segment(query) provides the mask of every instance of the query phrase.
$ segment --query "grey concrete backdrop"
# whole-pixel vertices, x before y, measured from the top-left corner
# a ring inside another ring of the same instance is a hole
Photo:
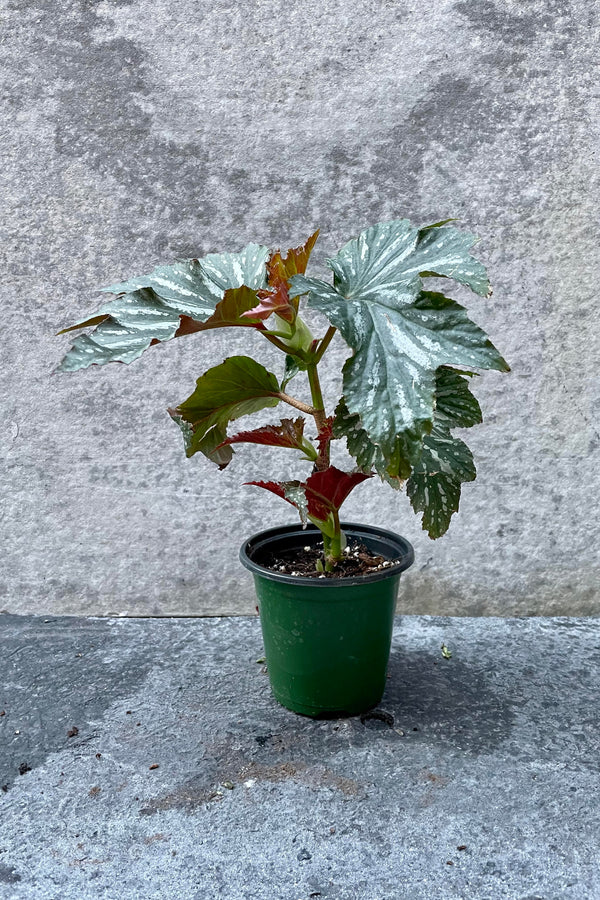
[[[404,580],[401,609],[409,612],[479,614],[598,614],[600,457],[597,286],[600,281],[598,238],[598,7],[587,0],[468,0],[364,0],[205,2],[50,0],[3,0],[1,55],[3,64],[2,178],[2,555],[0,608],[15,612],[146,615],[244,613],[253,609],[251,580],[236,561],[243,537],[268,525],[288,522],[293,511],[271,496],[240,485],[246,480],[299,473],[286,450],[263,454],[244,446],[224,474],[200,459],[186,460],[166,407],[188,396],[199,373],[232,353],[259,352],[240,334],[211,332],[154,348],[130,367],[110,366],[71,376],[50,377],[69,341],[53,334],[99,306],[97,288],[177,258],[241,247],[253,239],[271,246],[295,246],[321,226],[312,273],[324,274],[323,260],[368,224],[404,215],[421,224],[454,215],[483,238],[478,248],[496,286],[493,300],[467,299],[470,310],[514,367],[511,375],[487,374],[477,383],[486,423],[469,434],[480,476],[464,490],[461,511],[447,536],[433,544],[422,531],[406,499],[373,482],[360,486],[346,506],[346,518],[386,526],[405,534],[415,545],[417,561]],[[325,381],[331,405],[345,348],[337,343]]]

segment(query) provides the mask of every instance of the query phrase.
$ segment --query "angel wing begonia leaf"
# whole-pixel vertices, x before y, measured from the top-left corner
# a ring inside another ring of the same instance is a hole
[[[346,438],[348,451],[363,471],[373,470],[394,487],[400,488],[411,474],[413,467],[421,458],[422,452],[415,435],[409,436],[408,441],[404,441],[405,434],[397,438],[397,448],[387,458],[370,439],[366,431],[361,426],[358,414],[350,414],[343,396],[336,409],[333,427],[334,438]],[[469,427],[482,421],[481,411],[478,401],[470,391],[467,379],[463,375],[473,376],[471,372],[462,373],[447,367],[440,367],[436,373],[434,401],[435,405],[434,426],[442,426],[448,429],[456,427]]]
[[[359,417],[360,426],[379,450],[385,460],[391,460],[398,451],[398,437],[402,436],[411,460],[420,454],[423,436],[432,428],[436,370],[443,365],[508,370],[508,366],[483,331],[468,318],[464,307],[441,294],[423,290],[422,276],[435,275],[452,278],[484,296],[489,292],[485,268],[468,253],[476,238],[444,224],[417,229],[404,219],[372,226],[346,245],[337,256],[327,261],[334,273],[334,285],[300,275],[292,279],[291,296],[308,293],[308,304],[324,313],[354,351],[344,366],[344,395],[348,412]]]
[[[279,385],[275,376],[249,357],[238,356],[228,358],[221,364],[210,369],[197,380],[196,388],[192,395],[174,409],[169,410],[170,415],[182,428],[187,457],[192,457],[198,450],[217,463],[222,468],[231,460],[233,452],[230,446],[224,445],[228,423],[240,417],[278,404]]]
[[[101,365],[114,361],[129,363],[140,356],[150,345],[200,330],[212,318],[209,328],[231,325],[256,325],[257,320],[247,322],[239,316],[257,302],[256,291],[266,286],[266,263],[269,251],[267,247],[251,244],[239,253],[210,254],[200,259],[190,259],[154,269],[152,273],[109,286],[103,290],[120,296],[101,307],[97,315],[65,330],[96,326],[92,333],[78,336],[57,371],[74,371],[94,364]],[[228,312],[236,303],[239,308],[233,321],[216,310],[221,301],[225,301]],[[246,285],[246,293],[227,299],[226,292]]]
[[[452,436],[449,431],[435,424],[431,433],[424,438],[422,457],[407,482],[407,493],[415,512],[423,511],[422,526],[432,540],[441,536],[448,530],[452,514],[458,511],[461,491],[461,484],[475,479],[476,471],[471,452],[463,441]]]
[[[109,362],[130,363],[139,357],[154,342],[167,341],[174,336],[180,324],[180,318],[175,311],[165,306],[150,289],[141,289],[134,292],[123,294],[101,308],[101,315],[66,330],[89,326],[99,319],[96,329],[91,333],[78,336],[56,371],[71,372],[93,365],[102,365]]]
[[[436,374],[435,407],[435,422],[444,425],[449,428],[466,428],[471,427],[482,422],[482,414],[478,400],[470,391],[468,378],[474,376],[475,373],[457,371],[448,367],[441,367]]]
[[[101,290],[109,293],[118,294],[144,288],[150,288],[167,303],[177,310],[195,318],[195,313],[204,314],[207,305],[212,310],[227,289],[244,285],[256,289],[264,287],[266,283],[266,264],[269,254],[268,247],[250,243],[239,253],[228,252],[208,254],[200,259],[179,260],[175,264],[156,267],[152,273],[107,286]]]

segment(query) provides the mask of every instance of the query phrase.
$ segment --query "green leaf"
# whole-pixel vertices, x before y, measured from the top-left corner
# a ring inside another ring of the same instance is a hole
[[[470,320],[461,305],[439,293],[422,290],[422,273],[451,277],[482,295],[488,294],[489,287],[483,266],[467,252],[476,239],[471,235],[440,224],[417,230],[404,219],[373,226],[345,246],[336,257],[328,262],[334,273],[334,285],[299,275],[292,279],[292,296],[308,292],[309,304],[326,315],[354,352],[344,367],[344,396],[348,413],[359,416],[359,425],[386,460],[391,461],[400,450],[410,461],[418,456],[423,437],[431,428],[434,410],[435,372],[442,365],[508,370],[508,366],[482,330]]]
[[[431,224],[427,226],[422,226],[419,230],[421,234],[429,230],[440,227],[446,225],[450,222],[459,221],[455,218],[447,218],[449,219],[442,220]]]
[[[401,488],[408,477],[407,492],[415,511],[424,511],[423,526],[433,538],[441,536],[448,528],[452,514],[458,510],[462,482],[474,480],[476,472],[471,453],[465,443],[451,435],[450,429],[456,427],[469,427],[481,422],[481,412],[478,401],[469,390],[468,380],[455,370],[441,366],[436,375],[435,414],[432,432],[423,436],[423,445],[418,457],[408,464],[409,447],[399,444],[392,458],[386,458],[361,427],[359,417],[348,412],[343,397],[338,406],[334,426],[334,436],[346,438],[348,450],[364,472],[375,471],[395,489]]]
[[[226,468],[233,456],[233,451],[227,446],[222,445],[227,435],[226,424],[219,423],[206,434],[198,443],[194,445],[194,431],[191,424],[185,420],[173,409],[168,409],[169,415],[178,426],[182,433],[186,455],[190,457],[197,452],[201,452],[221,469]]]
[[[423,512],[422,525],[432,539],[438,538],[448,530],[452,514],[458,511],[462,483],[474,480],[477,475],[471,452],[463,441],[452,436],[450,429],[454,427],[468,427],[481,421],[481,412],[477,400],[470,392],[467,379],[455,371],[443,367],[438,372],[436,383],[436,411],[432,432],[424,437],[422,454],[407,483],[407,493],[415,512]]]
[[[96,327],[107,319],[108,315],[105,313],[93,317],[85,321],[63,329],[56,333],[60,335],[86,327]]]
[[[248,356],[229,357],[221,364],[209,370],[197,380],[196,388],[192,395],[177,407],[168,411],[183,430],[187,457],[191,457],[199,450],[223,469],[232,458],[233,451],[229,445],[223,445],[228,423],[240,417],[278,404],[279,385],[275,376]]]
[[[100,365],[110,362],[130,363],[137,358],[155,341],[166,341],[173,337],[179,326],[179,318],[175,312],[166,308],[151,290],[146,289],[131,293],[124,294],[101,309],[102,319],[92,334],[78,336],[56,371],[71,372],[95,364]],[[72,328],[86,327],[93,319]]]
[[[102,289],[120,295],[100,308],[98,315],[62,331],[97,326],[91,334],[78,336],[56,371],[67,372],[115,361],[130,363],[139,356],[152,344],[208,328],[238,325],[256,327],[256,323],[240,315],[257,303],[256,291],[265,286],[268,249],[252,243],[239,253],[209,254],[200,260],[192,259],[157,268],[151,273]],[[224,296],[231,289],[237,289],[246,286],[245,290],[234,295]]]

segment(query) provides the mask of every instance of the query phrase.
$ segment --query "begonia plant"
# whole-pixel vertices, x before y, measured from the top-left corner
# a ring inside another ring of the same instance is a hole
[[[306,276],[306,267],[319,232],[286,254],[252,243],[238,253],[210,254],[157,267],[152,272],[103,289],[116,296],[93,316],[59,333],[92,327],[93,331],[79,335],[58,368],[65,373],[110,362],[130,363],[154,344],[216,328],[253,329],[284,355],[280,376],[248,356],[232,356],[200,376],[191,395],[168,412],[182,430],[188,458],[200,452],[222,469],[231,462],[236,444],[251,443],[296,450],[312,469],[303,480],[247,482],[271,491],[297,508],[303,522],[311,521],[323,534],[324,553],[318,567],[331,573],[343,555],[344,537],[340,524],[340,508],[355,486],[376,475],[395,490],[404,489],[431,539],[444,535],[458,506],[462,484],[476,478],[473,456],[463,440],[452,435],[452,429],[470,427],[482,421],[480,406],[469,387],[476,369],[510,370],[483,330],[470,320],[463,305],[426,286],[428,277],[453,279],[484,298],[491,294],[484,266],[469,253],[476,237],[449,224],[453,219],[418,228],[403,219],[373,225],[344,245],[327,263],[333,273],[333,282]],[[325,406],[318,370],[337,331],[351,351],[343,367],[343,393],[334,405]],[[230,425],[238,418],[284,404],[294,409],[293,416],[229,435]],[[356,466],[345,472],[330,463],[330,442],[343,439]],[[320,336],[314,337],[300,312],[304,303],[330,320]],[[288,385],[301,374],[308,379],[311,403],[295,398]],[[317,436],[313,442],[305,435],[306,417],[313,417]]]

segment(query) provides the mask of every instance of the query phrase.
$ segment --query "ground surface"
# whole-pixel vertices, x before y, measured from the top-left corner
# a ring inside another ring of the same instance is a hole
[[[262,643],[257,619],[138,620],[0,616],[2,647],[0,671],[0,897],[4,900],[78,900],[119,897],[143,900],[307,900],[320,897],[338,900],[463,900],[600,898],[598,777],[600,766],[600,624],[590,619],[463,619],[403,617],[397,621],[382,717],[316,722],[284,710],[272,700],[261,662]],[[450,660],[441,655],[442,642],[452,651]]]

